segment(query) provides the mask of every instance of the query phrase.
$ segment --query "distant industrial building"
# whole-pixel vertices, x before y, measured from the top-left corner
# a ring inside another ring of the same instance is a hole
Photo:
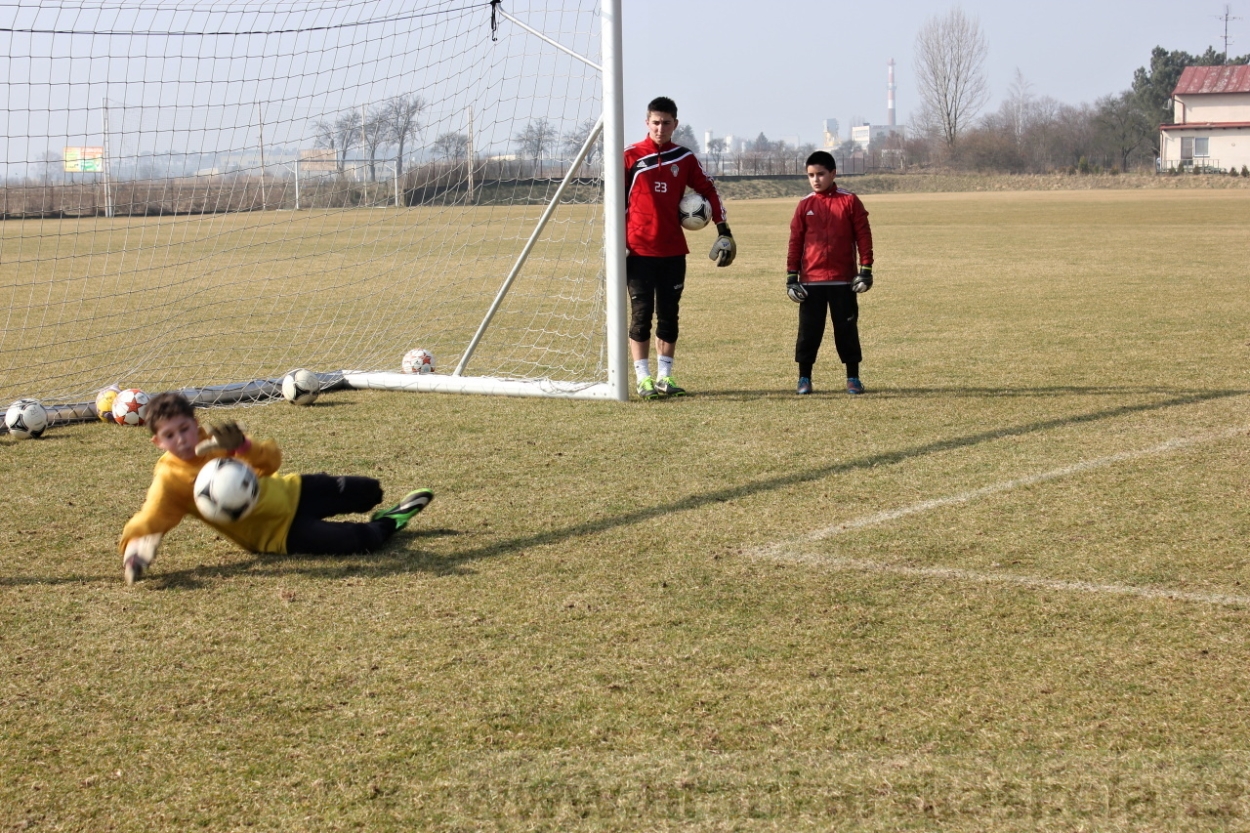
[[[887,115],[886,124],[880,125],[868,124],[852,125],[850,139],[860,150],[868,151],[870,144],[881,145],[892,137],[897,137],[898,143],[907,140],[907,126],[897,124],[895,94],[896,89],[894,69],[896,64],[891,57],[887,66]]]

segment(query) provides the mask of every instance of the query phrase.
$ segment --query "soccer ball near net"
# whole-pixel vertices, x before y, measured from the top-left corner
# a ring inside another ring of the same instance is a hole
[[[112,385],[99,391],[96,396],[95,402],[97,415],[100,420],[107,423],[113,420],[112,413],[113,405],[117,396],[121,390],[119,386]]]
[[[319,396],[321,388],[318,377],[313,373],[305,369],[297,369],[287,374],[282,381],[282,394],[287,401],[295,405],[306,406],[313,404]]]
[[[112,405],[112,413],[114,421],[121,425],[132,426],[141,426],[146,424],[146,417],[149,398],[146,393],[138,389],[126,389],[117,394]]]
[[[433,355],[429,350],[417,348],[409,351],[404,356],[402,362],[402,369],[404,373],[433,373],[435,369],[435,360]]]
[[[254,470],[245,461],[232,457],[219,457],[208,462],[197,475],[194,486],[194,499],[197,510],[205,520],[216,523],[234,523],[245,517],[254,509],[259,497],[259,480]]]
[[[690,192],[684,195],[679,203],[679,216],[681,224],[685,229],[695,231],[703,229],[710,222],[712,214],[712,207],[708,200],[698,193]]]
[[[25,439],[38,438],[45,432],[49,422],[47,412],[39,401],[32,399],[21,399],[11,404],[5,413],[5,423],[11,435],[18,439]]]

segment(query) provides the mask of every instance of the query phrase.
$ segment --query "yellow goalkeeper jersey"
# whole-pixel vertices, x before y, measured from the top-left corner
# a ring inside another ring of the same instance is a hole
[[[253,442],[247,452],[235,455],[250,464],[259,476],[259,496],[255,508],[245,517],[234,523],[216,523],[203,518],[196,507],[193,496],[194,482],[201,468],[215,457],[226,456],[221,452],[187,462],[168,452],[163,453],[155,465],[153,479],[142,507],[124,526],[118,550],[123,554],[128,541],[148,534],[169,532],[188,514],[198,518],[249,552],[285,554],[287,537],[300,498],[301,479],[299,474],[276,474],[281,462],[281,452],[274,441]],[[200,439],[208,438],[207,430],[200,427]]]

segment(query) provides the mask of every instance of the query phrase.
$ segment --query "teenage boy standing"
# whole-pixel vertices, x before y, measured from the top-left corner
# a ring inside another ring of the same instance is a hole
[[[678,331],[679,304],[684,285],[688,250],[677,207],[688,186],[709,201],[719,235],[709,255],[719,268],[731,265],[737,249],[726,221],[726,212],[712,181],[705,174],[693,151],[670,141],[678,125],[676,104],[667,97],[657,97],[647,105],[647,138],[625,149],[626,193],[626,279],[631,302],[630,347],[638,382],[636,391],[644,399],[686,394],[673,378],[673,364]],[[653,378],[648,365],[653,314],[655,319],[658,368]]]

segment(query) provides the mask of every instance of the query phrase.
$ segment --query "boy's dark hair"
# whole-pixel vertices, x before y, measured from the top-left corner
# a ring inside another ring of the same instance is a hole
[[[812,153],[807,159],[805,165],[808,166],[817,165],[825,167],[828,170],[836,173],[836,161],[830,152],[819,150]]]
[[[662,96],[654,99],[648,104],[647,109],[648,114],[655,112],[664,113],[670,115],[675,119],[677,118],[677,106],[671,98]]]
[[[178,416],[184,416],[195,419],[195,409],[193,404],[184,394],[174,391],[157,394],[149,400],[146,421],[153,436],[157,433],[161,423]]]

